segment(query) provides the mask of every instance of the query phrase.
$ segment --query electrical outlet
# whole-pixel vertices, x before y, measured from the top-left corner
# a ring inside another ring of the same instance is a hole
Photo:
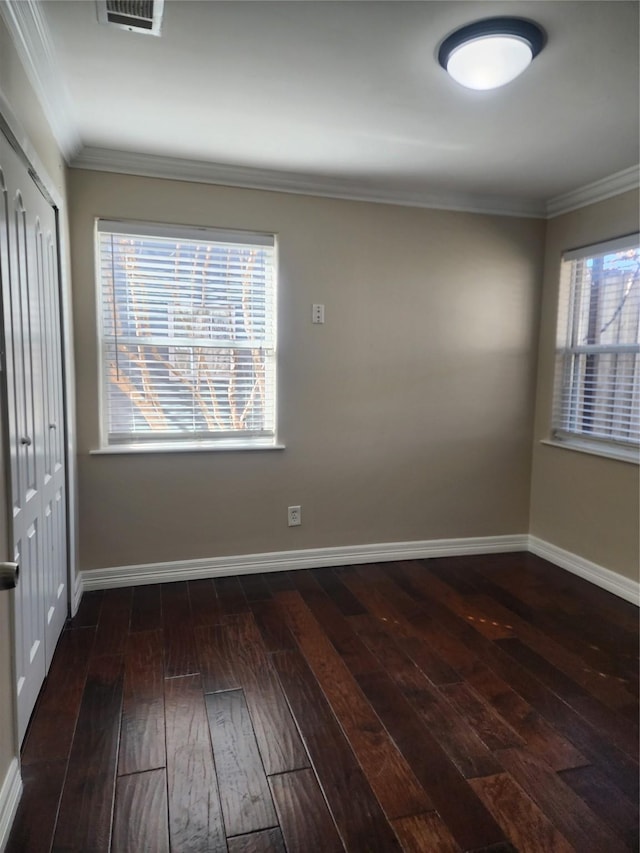
[[[322,304],[312,304],[312,324],[324,324],[325,320],[325,306]]]
[[[288,506],[288,526],[297,526],[301,525],[301,506]]]

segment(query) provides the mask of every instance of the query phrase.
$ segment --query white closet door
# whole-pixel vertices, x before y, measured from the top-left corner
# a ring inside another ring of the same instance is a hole
[[[20,564],[20,578],[15,593],[16,684],[19,732],[22,740],[67,613],[66,578],[66,528],[64,442],[60,327],[58,305],[58,269],[56,247],[56,214],[37,187],[17,153],[0,132],[0,259],[6,372],[5,376],[7,429],[9,448],[14,559]]]
[[[48,671],[58,638],[63,628],[67,613],[67,548],[64,437],[64,417],[58,261],[57,255],[56,224],[53,210],[49,207],[50,215],[47,220],[40,218],[36,227],[36,250],[38,257],[38,270],[41,340],[43,391],[43,421],[42,510],[45,630],[46,667]]]

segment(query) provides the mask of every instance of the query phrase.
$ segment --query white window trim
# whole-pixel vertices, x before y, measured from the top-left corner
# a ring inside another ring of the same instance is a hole
[[[91,456],[188,452],[216,452],[284,450],[286,446],[278,441],[278,390],[279,384],[278,339],[278,235],[274,232],[223,229],[210,226],[187,226],[110,218],[95,217],[94,222],[94,275],[96,299],[96,334],[98,362],[98,390],[99,446],[88,451]],[[100,233],[124,233],[134,235],[201,240],[214,239],[222,241],[243,243],[249,240],[255,244],[273,246],[274,258],[274,339],[275,379],[274,398],[275,426],[273,435],[268,437],[213,439],[178,438],[170,440],[112,443],[108,443],[108,412],[103,374],[103,357],[104,347],[102,319],[102,284],[100,262],[99,237]]]
[[[640,451],[633,447],[627,447],[618,444],[592,441],[583,441],[576,437],[563,438],[557,436],[539,441],[543,445],[568,450],[639,465],[640,461]]]
[[[241,441],[213,442],[179,442],[111,445],[89,451],[90,455],[95,456],[129,455],[134,454],[173,453],[255,451],[286,450],[285,444],[269,442],[261,443],[256,440],[252,442]]]
[[[549,437],[539,442],[544,445],[588,454],[640,465],[640,448],[634,443],[626,443],[613,439],[609,440],[602,438],[592,439],[585,435],[561,430],[552,424]],[[633,233],[618,238],[565,251],[562,254],[561,262],[575,261],[606,253],[612,253],[640,244],[640,233]],[[637,352],[636,345],[613,345],[609,346],[595,345],[585,345],[577,347],[566,346],[557,352],[565,352],[569,349],[573,352],[597,353],[602,351]],[[551,418],[553,422],[555,416],[556,398],[560,389],[554,381],[554,399]]]

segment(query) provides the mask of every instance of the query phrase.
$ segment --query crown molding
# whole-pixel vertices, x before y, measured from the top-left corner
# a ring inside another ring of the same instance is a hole
[[[428,192],[377,187],[368,181],[262,169],[92,147],[83,148],[71,100],[59,70],[49,28],[41,9],[41,0],[0,0],[0,14],[6,25],[64,158],[73,167],[102,171],[218,185],[414,207],[506,216],[549,219],[637,188],[640,184],[640,166],[634,166],[570,192],[553,197],[545,202],[537,199],[459,192]]]
[[[73,112],[72,102],[59,70],[49,28],[38,0],[0,0],[0,14],[9,31],[28,78],[34,90],[62,154],[67,162],[80,150],[82,143]]]
[[[636,165],[602,179],[567,193],[555,197],[547,201],[547,218],[552,218],[577,209],[615,196],[634,189],[638,189],[640,185],[640,165]]]
[[[370,182],[246,167],[100,148],[85,147],[70,162],[71,167],[92,170],[227,186],[404,206],[528,218],[544,218],[546,213],[544,202],[527,199],[456,192],[429,193],[407,190],[390,190],[377,187]]]

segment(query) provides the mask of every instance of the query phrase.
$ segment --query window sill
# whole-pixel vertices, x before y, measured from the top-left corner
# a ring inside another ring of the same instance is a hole
[[[284,445],[275,443],[241,442],[228,441],[212,443],[203,442],[183,443],[170,443],[117,445],[96,449],[89,451],[90,455],[112,455],[174,453],[193,452],[266,451],[274,450],[279,451],[286,449]]]
[[[577,439],[563,441],[555,439],[545,439],[540,441],[541,444],[562,449],[603,457],[634,464],[640,464],[640,453],[637,449],[631,448],[626,448],[615,446],[597,445]]]

